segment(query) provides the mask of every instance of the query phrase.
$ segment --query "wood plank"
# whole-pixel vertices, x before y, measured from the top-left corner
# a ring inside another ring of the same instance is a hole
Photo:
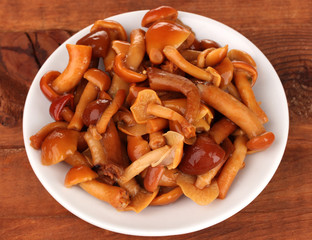
[[[112,1],[107,1],[103,4],[102,0],[94,0],[91,4],[89,0],[81,0],[78,5],[77,2],[66,0],[60,1],[56,0],[48,1],[32,0],[30,1],[16,1],[12,2],[4,1],[0,1],[0,14],[2,21],[0,31],[25,31],[55,29],[65,29],[77,31],[91,24],[96,20],[105,18],[114,15],[130,11],[149,9],[165,4],[161,1],[155,1],[151,2],[145,1],[122,1],[119,5]],[[198,0],[195,5],[193,1],[186,1],[182,5],[180,0],[170,0],[172,1],[164,3],[182,11],[186,11],[206,16],[222,22],[232,27],[248,25],[251,26],[266,26],[270,25],[311,23],[311,1],[301,1],[299,5],[296,1],[289,1],[286,3],[281,0],[269,1],[267,0],[247,3],[243,1],[226,0],[221,3],[217,2],[209,3],[203,0]],[[20,9],[24,9],[17,14],[14,14]]]

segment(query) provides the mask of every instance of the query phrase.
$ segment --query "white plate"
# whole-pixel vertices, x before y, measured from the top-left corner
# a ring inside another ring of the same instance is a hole
[[[182,234],[204,229],[220,222],[230,217],[242,209],[257,197],[269,182],[273,176],[283,156],[288,136],[289,120],[287,102],[283,88],[279,78],[273,67],[265,56],[256,46],[243,36],[234,30],[220,23],[205,17],[184,12],[179,12],[179,18],[193,29],[198,39],[208,38],[214,40],[222,45],[228,44],[230,49],[234,48],[243,50],[249,53],[257,63],[259,76],[254,88],[257,99],[262,102],[262,106],[270,120],[265,126],[267,130],[274,132],[276,139],[272,146],[266,151],[248,156],[246,160],[246,167],[240,171],[225,200],[216,200],[208,206],[200,206],[185,197],[170,205],[158,207],[149,207],[138,214],[131,212],[119,212],[106,203],[96,199],[78,187],[66,188],[63,183],[66,174],[69,168],[66,164],[62,163],[52,166],[42,166],[40,159],[40,152],[31,148],[29,138],[43,126],[52,121],[48,111],[50,103],[40,91],[39,82],[44,73],[50,70],[62,71],[66,67],[68,59],[65,43],[74,43],[89,32],[90,26],[77,33],[60,46],[49,58],[40,69],[32,84],[27,97],[24,110],[23,127],[24,141],[29,161],[36,175],[46,189],[61,205],[80,218],[101,228],[120,233],[132,235],[151,236],[161,236]],[[132,29],[140,27],[141,20],[146,11],[135,11],[108,18],[120,22],[125,28],[128,34]]]

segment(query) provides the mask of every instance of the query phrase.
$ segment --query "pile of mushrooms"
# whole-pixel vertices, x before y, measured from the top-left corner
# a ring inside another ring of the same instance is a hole
[[[217,198],[224,198],[231,183],[239,170],[243,167],[246,154],[264,150],[274,142],[274,134],[266,131],[264,125],[268,119],[255,97],[252,88],[257,79],[257,66],[251,56],[243,51],[232,49],[228,45],[222,46],[210,39],[199,40],[189,27],[178,19],[178,11],[171,7],[164,6],[150,10],[145,14],[141,22],[142,28],[131,30],[129,43],[125,29],[116,21],[102,20],[96,21],[88,34],[73,44],[66,44],[69,57],[68,65],[63,72],[49,71],[41,78],[40,85],[43,94],[51,101],[50,114],[55,121],[46,125],[31,138],[31,146],[42,151],[42,164],[49,165],[65,162],[72,166],[65,178],[65,187],[77,185],[92,195],[110,204],[120,211],[132,210],[138,213],[150,205],[165,205],[175,201],[184,194],[200,205],[205,205]]]

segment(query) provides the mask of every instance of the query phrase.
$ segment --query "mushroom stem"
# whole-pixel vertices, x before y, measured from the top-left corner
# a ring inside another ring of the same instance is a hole
[[[131,43],[128,52],[126,60],[126,65],[131,69],[135,71],[138,69],[145,55],[145,32],[141,29],[133,29],[130,35],[130,39]]]
[[[212,82],[213,78],[213,76],[208,72],[192,64],[185,59],[183,57],[176,48],[175,48],[171,46],[166,46],[163,50],[163,52],[167,58],[179,67],[180,69],[194,77],[208,82]]]
[[[45,73],[42,77],[40,81],[40,88],[43,94],[51,101],[52,101],[58,98],[60,95],[54,91],[50,85],[52,81],[54,81],[61,73],[57,71],[50,71],[46,73]]]
[[[162,131],[159,131],[151,133],[149,135],[149,145],[152,150],[156,149],[165,145],[166,145],[166,141]]]
[[[70,122],[68,126],[69,129],[72,129],[80,131],[84,125],[83,122],[82,117],[85,109],[88,104],[89,103],[96,99],[98,93],[98,89],[93,83],[89,82],[88,82],[80,98],[73,117]]]
[[[199,111],[200,107],[200,95],[198,90],[195,84],[187,78],[174,74],[155,68],[148,68],[147,71],[150,87],[155,90],[160,90],[180,92],[186,96],[187,98],[186,111],[184,116],[191,124],[195,121]]]
[[[146,127],[146,131],[149,133],[151,133],[159,131],[164,129],[168,127],[168,120],[163,118],[154,118],[156,119],[151,119],[147,120]]]
[[[99,91],[107,91],[109,88],[111,84],[111,81],[109,77],[106,73],[99,69],[93,68],[89,69],[84,73],[84,78],[91,82],[101,90]]]
[[[118,90],[113,100],[109,106],[107,107],[99,120],[96,125],[96,130],[101,134],[105,132],[108,124],[112,117],[118,110],[122,105],[125,99],[125,91],[123,90]]]
[[[67,44],[66,47],[68,51],[69,57],[68,64],[66,68],[52,83],[52,87],[57,93],[61,94],[69,91],[75,87],[79,82],[83,76],[84,72],[86,71],[89,66],[91,60],[92,52],[92,47],[88,46]]]
[[[237,89],[240,94],[242,101],[249,109],[255,113],[261,122],[263,124],[267,122],[268,122],[268,118],[264,111],[261,108],[256,99],[250,83],[248,79],[248,75],[246,72],[240,71],[236,71],[234,77],[234,81]]]
[[[115,58],[114,65],[114,69],[115,73],[125,81],[130,83],[137,82],[141,82],[145,80],[146,80],[147,76],[144,74],[139,73],[129,69],[130,68],[127,68],[125,63],[126,55],[122,53],[119,53]]]
[[[229,94],[222,90],[212,85],[205,85],[199,84],[198,87],[200,91],[202,100],[230,119],[243,130],[245,131],[249,138],[257,136],[265,132],[265,129],[262,124],[259,120],[257,116],[247,107],[242,103]]]
[[[150,103],[147,107],[146,111],[148,112],[146,113],[159,117],[164,118],[169,120],[176,121],[181,125],[183,134],[184,134],[186,138],[190,138],[195,136],[195,127],[191,124],[181,115],[175,111],[171,109],[165,107],[158,104],[152,103]]]
[[[109,203],[115,208],[120,210],[125,208],[130,202],[129,195],[126,190],[120,187],[115,186],[111,186],[107,184],[99,182],[95,180],[91,180],[86,182],[80,183],[80,187],[90,194],[99,199]]]

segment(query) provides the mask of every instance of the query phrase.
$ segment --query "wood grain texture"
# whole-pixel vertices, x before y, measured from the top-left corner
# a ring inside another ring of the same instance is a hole
[[[126,236],[98,228],[83,221],[70,213],[55,201],[42,186],[30,167],[23,144],[22,131],[22,118],[24,104],[27,92],[36,73],[47,57],[64,41],[73,33],[99,19],[128,11],[153,8],[164,4],[161,0],[147,1],[138,1],[124,0],[118,1],[82,0],[78,1],[60,0],[42,1],[44,0],[18,1],[1,0],[0,5],[0,101],[0,171],[1,175],[0,188],[0,239],[151,239],[143,237]],[[310,170],[312,166],[312,16],[312,2],[307,0],[300,1],[290,0],[237,1],[232,0],[218,1],[196,1],[170,0],[165,3],[178,9],[203,15],[224,23],[240,32],[252,41],[268,58],[278,73],[286,93],[290,114],[290,129],[287,147],[282,161],[275,175],[263,192],[249,205],[231,218],[212,227],[194,233],[170,237],[162,237],[161,239],[256,239],[312,239],[312,209],[312,182]]]

